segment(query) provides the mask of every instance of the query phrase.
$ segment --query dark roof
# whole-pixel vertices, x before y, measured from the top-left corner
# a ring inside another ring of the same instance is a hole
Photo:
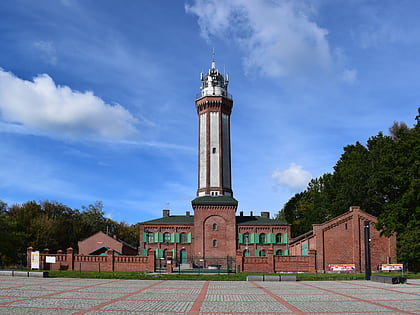
[[[203,197],[198,197],[191,201],[192,205],[221,205],[236,206],[238,205],[238,201],[232,197],[226,196],[201,196]]]
[[[236,216],[236,224],[239,225],[288,225],[288,223],[280,222],[280,221],[259,216]]]
[[[170,215],[170,216],[158,218],[159,219],[155,219],[148,221],[142,222],[142,224],[194,224],[194,216],[190,215],[191,216],[181,215]]]

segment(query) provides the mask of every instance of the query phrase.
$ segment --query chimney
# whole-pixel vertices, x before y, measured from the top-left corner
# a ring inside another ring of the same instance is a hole
[[[270,213],[268,212],[261,212],[261,217],[269,219]]]
[[[190,211],[186,211],[186,216],[189,217],[190,217]]]
[[[358,206],[351,206],[349,210],[350,211],[356,210],[354,211],[359,210],[360,210],[360,207]]]
[[[242,218],[243,214],[243,211],[240,211],[240,215]]]
[[[253,216],[253,211],[250,211],[250,216]]]
[[[163,209],[163,217],[169,217],[170,215],[170,210],[168,209]]]

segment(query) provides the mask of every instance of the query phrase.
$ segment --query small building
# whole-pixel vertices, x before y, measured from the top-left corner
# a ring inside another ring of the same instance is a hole
[[[105,255],[107,250],[110,249],[114,250],[115,254],[120,255],[137,255],[137,249],[125,242],[117,239],[116,236],[112,237],[100,231],[93,235],[83,240],[78,242],[79,254],[86,255]]]
[[[328,221],[321,224],[313,224],[313,230],[290,240],[289,245],[289,254],[295,256],[308,254],[308,250],[316,250],[316,269],[319,273],[331,270],[336,266],[350,266],[354,265],[355,271],[365,271],[364,223],[367,221],[370,225],[370,232],[371,264],[372,270],[379,270],[379,265],[395,262],[396,256],[396,236],[386,237],[380,235],[380,231],[376,230],[373,226],[377,221],[376,217],[361,210],[360,207],[352,206],[349,211]]]

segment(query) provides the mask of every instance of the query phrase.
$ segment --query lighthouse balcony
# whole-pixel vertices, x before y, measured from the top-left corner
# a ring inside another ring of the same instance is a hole
[[[196,100],[202,98],[202,97],[211,96],[221,96],[226,98],[232,100],[232,96],[231,94],[224,91],[218,91],[212,92],[214,91],[208,91],[204,90],[197,94],[196,95]]]

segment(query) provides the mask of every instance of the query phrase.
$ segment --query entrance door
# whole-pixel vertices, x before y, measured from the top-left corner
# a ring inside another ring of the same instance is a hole
[[[183,248],[180,252],[180,259],[182,264],[187,262],[187,251],[184,249]]]

